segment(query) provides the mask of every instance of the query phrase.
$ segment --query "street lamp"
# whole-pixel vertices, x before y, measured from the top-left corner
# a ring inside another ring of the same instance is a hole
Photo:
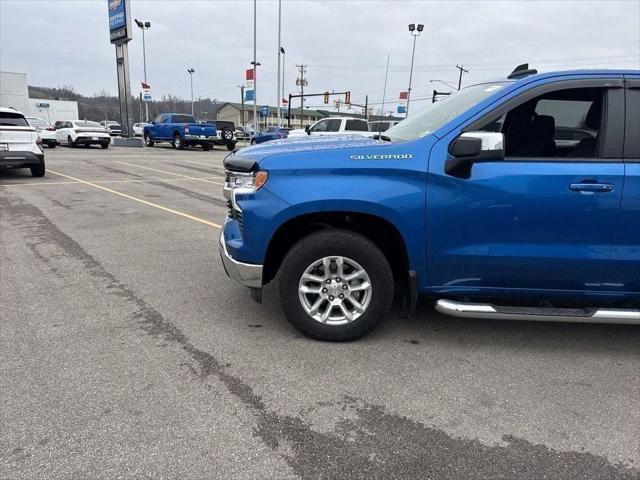
[[[149,29],[151,25],[149,21],[143,22],[136,19],[135,20],[136,25],[142,30],[143,48],[143,59],[144,77],[144,81],[146,85],[147,83],[146,58],[145,32],[145,30]],[[148,124],[149,119],[148,108],[148,103],[149,102],[145,101],[145,120]]]
[[[191,94],[191,112],[193,116],[194,114],[194,103],[193,84],[193,73],[196,71],[192,68],[190,68],[186,71],[190,74]]]
[[[280,88],[280,77],[281,55],[282,51],[281,42],[281,0],[278,0],[278,43],[277,82],[276,97],[277,119],[277,126],[280,127],[281,125],[281,111]]]
[[[253,67],[253,89],[254,93],[253,102],[254,102],[253,109],[253,118],[254,132],[257,132],[259,124],[257,117],[257,67],[262,63],[255,61],[255,51],[254,54],[254,61],[250,62]]]
[[[409,108],[411,93],[412,77],[414,61],[415,51],[416,39],[424,29],[424,25],[422,24],[414,25],[416,24],[409,24],[408,27],[410,33],[413,37],[413,46],[411,62],[410,75],[408,91],[407,98],[406,117],[409,113]]]
[[[278,105],[279,109],[281,105],[284,98],[285,86],[285,50],[281,45],[280,50],[280,51],[282,55],[282,76],[281,95],[280,99],[278,103]]]

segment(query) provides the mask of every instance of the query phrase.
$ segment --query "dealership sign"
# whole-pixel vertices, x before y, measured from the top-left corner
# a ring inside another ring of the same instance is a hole
[[[244,101],[255,101],[254,73],[254,69],[247,69],[245,73],[245,96]]]
[[[130,13],[128,0],[107,0],[108,6],[109,21],[110,39],[111,43],[126,43],[132,39],[131,34]]]
[[[152,100],[151,91],[151,86],[145,83],[146,82],[141,82],[142,88],[142,97],[144,101],[148,102]]]
[[[401,114],[402,113],[406,113],[408,94],[408,92],[404,91],[406,92],[400,92],[399,100],[397,108],[397,113]]]

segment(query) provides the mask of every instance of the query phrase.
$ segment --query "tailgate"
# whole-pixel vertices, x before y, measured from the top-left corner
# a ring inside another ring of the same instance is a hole
[[[215,136],[215,128],[213,125],[205,124],[189,124],[187,128],[190,135],[207,136]]]
[[[38,136],[37,132],[34,128],[30,127],[6,126],[2,126],[0,129],[0,144],[4,144],[8,147],[0,147],[4,149],[7,148],[11,151],[25,151],[30,150],[30,148],[35,142]]]

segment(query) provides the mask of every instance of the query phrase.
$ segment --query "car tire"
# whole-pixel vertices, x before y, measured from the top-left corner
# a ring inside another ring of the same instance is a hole
[[[303,238],[293,246],[283,260],[276,278],[277,296],[286,317],[301,333],[314,339],[326,341],[350,341],[364,336],[389,314],[394,295],[394,279],[388,260],[379,248],[368,238],[348,230],[324,230]],[[310,287],[302,282],[318,283],[310,286],[315,290],[319,288],[318,293],[303,293],[300,289]],[[314,271],[313,278],[322,278],[321,282],[305,280],[302,275]],[[313,311],[316,306],[316,316],[329,316],[323,321],[313,317],[309,311]],[[338,261],[342,259],[342,274],[338,268]],[[329,272],[323,262],[329,259]],[[318,273],[314,268],[321,268],[323,272]],[[359,272],[357,277],[348,278]],[[351,304],[351,297],[356,302]]]
[[[48,144],[47,142],[47,147],[52,149],[56,147],[56,142],[49,142]]]
[[[154,142],[151,137],[150,134],[146,133],[144,136],[144,141],[146,146],[148,147],[152,147],[154,146]]]
[[[109,147],[109,143],[101,143],[100,145],[102,149],[108,149]]]
[[[229,142],[231,143],[227,143],[226,146],[229,151],[233,151],[235,149],[236,145],[236,143],[234,142]]]
[[[251,145],[255,145],[256,144],[256,140],[254,139],[253,138],[250,142]]]
[[[67,140],[68,142],[68,147],[73,148],[77,147],[76,146],[75,142],[72,140],[71,136],[68,136]]]
[[[44,159],[39,165],[37,165],[30,167],[30,170],[33,177],[43,177],[45,174],[45,169],[46,171]]]
[[[175,134],[173,138],[173,146],[178,150],[182,150],[186,147],[185,146],[184,142],[179,134]]]
[[[224,127],[221,133],[221,137],[225,143],[231,142],[233,139],[233,130],[227,127]]]
[[[201,146],[203,151],[210,151],[212,149],[212,145],[207,143],[202,143]]]

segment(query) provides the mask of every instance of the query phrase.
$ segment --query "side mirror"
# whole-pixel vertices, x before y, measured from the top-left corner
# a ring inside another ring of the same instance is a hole
[[[467,132],[463,133],[451,143],[449,150],[450,157],[445,163],[445,173],[452,176],[463,178],[470,178],[472,164],[479,162],[496,161],[503,160],[505,155],[504,141],[504,134],[499,132],[490,132],[479,131],[475,132]]]
[[[309,136],[311,133],[310,126],[308,124],[304,126],[305,133],[306,132]]]

